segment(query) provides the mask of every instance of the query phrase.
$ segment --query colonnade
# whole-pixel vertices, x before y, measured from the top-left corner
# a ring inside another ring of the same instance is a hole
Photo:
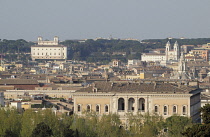
[[[148,108],[147,102],[146,104],[147,99],[140,97],[142,98],[136,97],[121,97],[119,98],[118,98],[117,102],[116,106],[117,104],[117,111],[120,112],[146,112],[147,110],[147,106]]]

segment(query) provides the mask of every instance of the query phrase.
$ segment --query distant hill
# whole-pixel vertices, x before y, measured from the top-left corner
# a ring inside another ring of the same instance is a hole
[[[179,39],[173,38],[175,39],[170,39],[166,38],[168,39],[148,39],[142,40],[143,43],[152,44],[153,44],[160,47],[164,47],[168,40],[169,41],[172,43],[176,43],[174,42],[177,41],[179,45],[200,45],[208,43],[210,43],[210,38],[202,38],[186,39]]]
[[[166,43],[169,39],[148,39],[140,41],[131,40],[127,40],[113,39],[112,40],[102,39],[94,40],[90,39],[83,42],[81,42],[74,40],[66,40],[60,43],[68,47],[68,59],[75,60],[82,60],[90,62],[100,62],[103,64],[105,64],[109,62],[113,59],[119,59],[124,62],[125,62],[129,59],[140,59],[140,57],[141,53],[145,52],[145,49],[150,48],[154,49],[157,48],[164,48]],[[28,54],[27,58],[26,55],[22,53],[30,53],[30,47],[35,43],[31,42],[28,42],[22,39],[16,40],[10,40],[2,39],[4,40],[0,40],[0,49],[1,49],[0,53],[2,53],[6,56],[3,57],[10,60],[18,60],[17,52],[18,53],[22,54],[20,55],[19,56],[20,60],[25,60],[26,58],[29,59],[30,57]],[[200,45],[208,43],[210,43],[210,38],[197,38],[195,39],[171,39],[170,38],[171,43],[173,43],[178,40],[179,45]]]

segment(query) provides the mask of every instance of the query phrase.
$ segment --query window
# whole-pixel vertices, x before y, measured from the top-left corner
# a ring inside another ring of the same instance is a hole
[[[81,105],[78,105],[77,111],[80,112],[81,110]]]
[[[90,112],[90,105],[87,105],[87,112]]]
[[[183,106],[183,115],[186,115],[187,110],[186,112],[186,106]]]
[[[107,104],[105,107],[105,112],[109,112],[109,109]]]
[[[99,112],[99,105],[96,105],[96,112]]]
[[[157,107],[156,105],[154,110],[156,114],[158,111],[158,106]]]
[[[173,106],[173,114],[176,114],[177,112],[177,107],[175,106]]]
[[[164,106],[164,115],[167,115],[167,106]]]
[[[53,54],[56,55],[56,53]]]

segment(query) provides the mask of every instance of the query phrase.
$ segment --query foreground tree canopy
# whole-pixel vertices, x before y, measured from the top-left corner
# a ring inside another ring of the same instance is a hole
[[[202,124],[195,124],[190,127],[187,128],[182,134],[187,137],[209,137],[210,135],[210,104],[207,104],[200,109],[201,112]]]
[[[132,113],[128,113],[127,116],[128,119],[125,120],[127,124],[122,123],[118,115],[114,114],[104,115],[99,118],[96,113],[86,113],[82,116],[73,115],[69,116],[64,115],[58,116],[54,114],[51,110],[42,110],[35,112],[32,110],[27,110],[23,113],[19,113],[15,110],[7,110],[2,108],[0,111],[0,135],[6,137],[45,137],[49,136],[56,137],[142,137],[149,136],[147,137],[166,136],[181,136],[181,134],[187,126],[189,126],[192,124],[190,119],[186,117],[176,116],[172,116],[165,120],[160,116],[153,114],[149,114],[141,115],[143,114],[132,115]],[[168,129],[168,132],[167,132],[163,129]]]

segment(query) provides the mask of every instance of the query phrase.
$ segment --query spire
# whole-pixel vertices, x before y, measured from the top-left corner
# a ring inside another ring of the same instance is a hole
[[[166,44],[166,46],[170,46],[170,42],[168,41]]]
[[[174,46],[177,46],[178,48],[178,44],[177,40],[174,44]]]

